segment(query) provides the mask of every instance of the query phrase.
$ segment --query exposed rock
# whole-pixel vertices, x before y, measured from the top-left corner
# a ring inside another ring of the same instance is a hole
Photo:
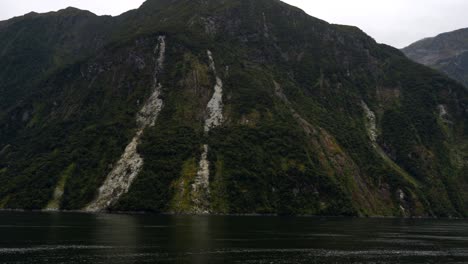
[[[393,156],[383,149],[377,142],[378,134],[375,112],[371,111],[370,109],[364,101],[361,101],[361,105],[364,111],[366,120],[366,125],[367,133],[372,145],[374,148],[377,154],[381,156],[384,161],[400,173],[405,176],[406,180],[411,183],[415,185],[417,184],[414,178],[406,171],[394,162],[394,158],[390,157]]]
[[[397,192],[397,198],[399,199],[399,203],[400,203],[399,207],[401,211],[403,216],[408,216],[408,211],[407,207],[408,205],[406,200],[406,196],[404,192],[400,189],[398,189]]]
[[[371,141],[374,147],[376,147],[377,137],[378,136],[376,122],[376,117],[374,112],[370,110],[370,109],[364,101],[362,101],[361,104],[365,113],[366,117],[366,123],[367,131],[369,138]]]
[[[405,200],[405,196],[406,197],[404,192],[400,189],[398,189],[397,192],[399,200],[402,202]]]
[[[359,169],[353,160],[345,153],[340,149],[336,141],[328,132],[321,128],[313,125],[300,115],[294,108],[290,100],[288,99],[279,83],[273,81],[275,88],[275,94],[288,106],[289,110],[297,122],[302,128],[308,137],[311,143],[318,153],[320,161],[324,167],[331,167],[336,171],[330,173],[336,177],[345,177],[348,175],[354,178],[353,188],[357,188],[360,191],[352,193],[353,198],[361,203],[366,203],[368,207],[374,207],[368,199],[373,196],[367,183],[360,174]]]
[[[452,122],[450,121],[449,117],[450,117],[447,109],[446,106],[447,105],[442,105],[438,105],[438,111],[439,117],[443,122],[448,124]]]
[[[194,182],[192,185],[192,200],[195,205],[193,209],[195,213],[204,214],[209,213],[209,194],[210,196],[209,181],[210,173],[209,168],[210,164],[208,160],[208,153],[209,149],[208,145],[204,145],[203,150],[199,164],[199,168]]]
[[[95,212],[105,210],[119,199],[123,194],[128,192],[131,184],[140,172],[143,165],[143,160],[137,151],[137,148],[142,134],[142,130],[139,130],[128,146],[126,148],[123,154],[113,169],[107,177],[103,185],[99,189],[97,198],[89,205],[85,209],[86,211]]]
[[[158,82],[158,77],[162,70],[165,57],[166,44],[164,35],[158,38],[158,43],[154,51],[157,56],[155,69],[153,75],[153,82],[152,93],[136,117],[138,126],[137,131],[131,142],[127,146],[124,152],[112,170],[108,175],[102,186],[99,188],[97,198],[84,209],[87,211],[95,212],[105,210],[115,203],[124,194],[128,192],[131,185],[141,170],[144,162],[137,150],[140,140],[145,128],[154,126],[157,118],[163,106],[163,102],[159,97],[163,86]]]
[[[203,151],[200,160],[198,172],[194,182],[192,185],[192,201],[194,205],[193,211],[196,213],[209,213],[209,207],[210,209],[209,200],[210,191],[209,184],[209,163],[208,156],[209,146],[205,144],[203,147]],[[221,79],[216,72],[216,66],[213,57],[212,52],[208,50],[207,53],[209,61],[209,66],[216,78],[216,82],[213,95],[207,106],[207,110],[208,116],[205,121],[204,131],[207,133],[213,128],[222,124],[223,120],[223,104],[222,100],[223,94],[223,84]]]
[[[223,121],[223,83],[221,79],[217,74],[215,64],[212,55],[211,51],[207,51],[208,56],[210,63],[210,68],[213,72],[215,74],[216,82],[214,89],[214,93],[212,97],[207,106],[208,117],[205,122],[205,132],[209,132],[211,128],[219,126]]]
[[[446,117],[448,114],[447,110],[445,105],[439,105],[438,108],[439,112],[439,116],[442,118]]]
[[[382,216],[401,216],[400,204],[409,215],[467,216],[466,155],[467,90],[444,76],[408,60],[399,50],[378,43],[357,28],[327,23],[277,0],[149,0],[142,7],[118,17],[69,18],[67,13],[59,17],[42,14],[40,19],[24,18],[23,22],[12,20],[0,30],[0,109],[0,149],[9,144],[11,148],[0,153],[0,206],[9,209],[41,209],[52,199],[65,210],[83,210],[94,198],[101,199],[94,210],[140,211],[179,213],[257,213]],[[156,53],[164,49],[164,43],[156,39],[163,34],[172,37],[164,67],[164,88],[159,79],[164,57],[152,54],[157,43]],[[58,186],[61,170],[71,162],[76,163],[76,169],[66,183],[65,193]],[[399,202],[398,188],[405,192],[407,205]],[[450,66],[463,66],[463,53]],[[21,122],[25,111],[29,112],[28,122]],[[18,49],[31,51],[18,57]],[[283,86],[273,85],[274,78]],[[148,129],[155,123],[158,129]]]

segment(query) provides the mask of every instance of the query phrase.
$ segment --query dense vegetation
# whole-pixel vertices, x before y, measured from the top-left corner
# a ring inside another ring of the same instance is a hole
[[[110,210],[191,213],[194,205],[190,190],[196,176],[203,144],[209,145],[210,183],[209,210],[213,213],[263,213],[323,215],[468,216],[467,138],[468,102],[467,92],[463,87],[430,69],[410,61],[398,50],[377,43],[357,28],[330,24],[308,16],[300,10],[275,0],[183,1],[149,0],[139,9],[115,18],[95,16],[87,12],[71,9],[43,15],[32,14],[0,24],[0,166],[0,208],[42,209],[49,204],[57,186],[64,185],[64,193],[60,203],[61,209],[81,209],[93,200],[99,187],[135,133],[137,112],[150,93],[157,37],[164,34],[167,39],[167,54],[161,78],[164,106],[155,126],[145,130],[138,151],[144,160],[143,168],[130,189]],[[215,81],[206,54],[207,49],[212,50],[218,73],[224,84],[224,123],[206,134],[203,129],[207,104],[212,94]],[[23,47],[34,43],[30,58],[14,47]],[[375,142],[368,129],[375,125]],[[376,116],[371,119],[364,105]]]

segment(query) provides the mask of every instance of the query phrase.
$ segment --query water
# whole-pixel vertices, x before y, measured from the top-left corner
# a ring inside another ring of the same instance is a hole
[[[468,263],[468,220],[419,220],[282,217],[214,216],[197,217],[193,216],[117,215],[103,215],[64,213],[23,213],[1,212],[0,217],[0,263],[156,263]]]

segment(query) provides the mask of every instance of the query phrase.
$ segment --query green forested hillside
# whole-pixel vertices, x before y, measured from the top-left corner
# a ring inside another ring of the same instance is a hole
[[[467,147],[468,103],[467,90],[457,83],[430,69],[410,61],[397,49],[379,44],[355,27],[328,24],[278,0],[148,0],[141,8],[116,17],[98,17],[84,11],[68,9],[48,14],[33,14],[0,23],[0,183],[0,208],[83,210],[109,193],[116,195],[105,207],[91,207],[98,211],[141,211],[183,213],[260,213],[369,216],[468,216],[468,151]]]

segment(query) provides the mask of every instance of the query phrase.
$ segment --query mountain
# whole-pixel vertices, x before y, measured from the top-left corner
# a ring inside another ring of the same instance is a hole
[[[365,216],[444,216],[459,217],[468,215],[468,152],[467,145],[468,103],[467,90],[457,83],[431,69],[411,61],[399,50],[377,43],[358,28],[331,24],[309,16],[301,10],[276,0],[148,0],[140,8],[116,17],[99,17],[88,12],[71,8],[48,14],[30,14],[0,23],[0,209],[29,209],[103,211],[140,211],[182,213],[340,215]]]
[[[433,38],[429,38],[421,40],[407,47],[402,50],[409,58],[415,61],[438,70],[446,74],[453,79],[458,81],[468,88],[468,29],[461,29],[455,31],[441,34]]]

